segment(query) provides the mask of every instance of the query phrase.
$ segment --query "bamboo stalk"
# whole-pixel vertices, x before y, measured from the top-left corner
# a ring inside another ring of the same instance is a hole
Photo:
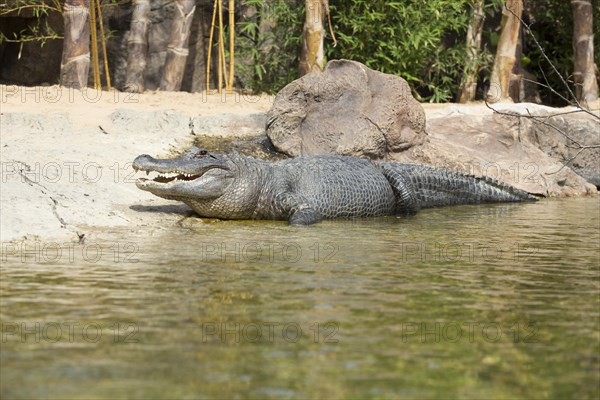
[[[227,89],[228,85],[227,68],[227,65],[224,48],[224,43],[223,41],[221,54],[222,58],[222,63],[223,67],[222,70],[223,80]]]
[[[234,71],[234,33],[235,15],[234,17],[235,0],[229,0],[229,19],[230,41],[229,45],[230,45],[229,77],[227,89],[228,93],[233,93]]]
[[[91,42],[92,52],[93,73],[94,83],[94,89],[100,89],[101,87],[99,68],[99,59],[97,41],[96,23],[95,6],[95,2],[98,0],[91,0],[90,9],[90,27],[92,43]]]
[[[97,13],[100,31],[101,39],[101,43],[102,47],[104,64],[106,81],[107,85],[107,90],[110,91],[111,89],[110,73],[108,67],[108,60],[106,48],[106,44],[103,26],[102,11],[101,12],[100,0],[96,0],[97,9]]]
[[[222,7],[222,0],[218,0],[219,27],[219,44],[218,75],[218,91],[220,95],[222,92],[222,86],[223,64],[224,53],[223,36],[223,30]]]
[[[206,90],[208,95],[210,85],[210,74],[211,58],[213,38],[214,32],[218,0],[214,0],[213,11],[211,27],[209,39],[208,51],[207,60],[206,83]]]

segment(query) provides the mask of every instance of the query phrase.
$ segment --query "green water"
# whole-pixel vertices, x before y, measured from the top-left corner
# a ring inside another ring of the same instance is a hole
[[[308,228],[291,228],[280,222],[213,221],[190,218],[163,229],[101,232],[81,245],[42,242],[25,246],[3,244],[1,287],[2,350],[0,357],[2,398],[557,398],[598,398],[600,394],[600,284],[600,200],[596,198],[542,201],[538,203],[451,207],[424,211],[414,217],[325,222]]]

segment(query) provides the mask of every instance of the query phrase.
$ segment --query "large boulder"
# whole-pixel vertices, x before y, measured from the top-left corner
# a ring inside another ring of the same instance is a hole
[[[346,60],[334,60],[329,62],[322,73],[312,73],[292,82],[278,93],[267,116],[267,135],[278,150],[292,156],[323,154],[336,154],[383,159],[388,152],[404,151],[423,142],[425,134],[425,114],[423,108],[413,97],[406,81],[400,77],[377,72],[358,62]]]

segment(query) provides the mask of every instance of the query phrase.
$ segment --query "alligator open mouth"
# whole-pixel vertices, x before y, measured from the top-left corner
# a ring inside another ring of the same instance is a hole
[[[227,159],[221,156],[217,157],[211,155],[204,149],[192,148],[178,158],[168,159],[157,159],[145,154],[136,157],[132,165],[133,169],[137,172],[145,172],[147,177],[136,176],[136,184],[138,188],[152,192],[163,197],[160,193],[166,193],[189,192],[193,187],[197,190],[204,190],[220,183],[228,181],[232,176]]]
[[[162,173],[154,171],[146,171],[147,176],[148,175],[152,174],[157,176],[151,176],[148,178],[138,178],[137,180],[140,182],[146,182],[150,180],[157,183],[167,183],[175,181],[192,181],[201,177],[203,174],[192,174],[184,173],[179,171],[168,173]]]

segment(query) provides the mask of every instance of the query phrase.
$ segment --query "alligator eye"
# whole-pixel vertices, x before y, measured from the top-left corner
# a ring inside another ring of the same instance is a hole
[[[207,155],[208,153],[208,151],[207,150],[199,149],[198,150],[194,152],[189,156],[192,158],[202,158],[202,157]]]

